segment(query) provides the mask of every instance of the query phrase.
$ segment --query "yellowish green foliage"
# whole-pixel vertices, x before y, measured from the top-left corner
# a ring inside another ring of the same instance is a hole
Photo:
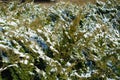
[[[0,63],[0,80],[58,80],[110,80],[108,79],[119,80],[120,78],[120,52],[119,54],[120,48],[120,23],[119,25],[120,14],[119,3],[115,0],[110,0],[104,3],[99,1],[94,5],[89,4],[83,7],[78,6],[70,3],[58,3],[48,8],[44,8],[39,4],[34,4],[33,2],[29,3],[21,3],[16,2],[2,3],[0,5]]]

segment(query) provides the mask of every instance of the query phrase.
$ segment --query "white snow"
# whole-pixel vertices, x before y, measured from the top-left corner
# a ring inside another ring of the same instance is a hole
[[[71,66],[71,64],[72,63],[68,62],[67,61],[66,66]]]
[[[24,64],[28,64],[28,60],[24,60]]]
[[[1,18],[0,19],[0,23],[5,23],[6,21]]]
[[[16,27],[17,27],[17,23],[12,21],[13,22],[11,22],[8,24]]]

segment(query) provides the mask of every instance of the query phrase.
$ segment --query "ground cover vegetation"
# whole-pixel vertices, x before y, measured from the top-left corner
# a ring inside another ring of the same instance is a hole
[[[13,2],[5,3],[1,2],[0,5],[0,80],[119,80],[120,78],[120,4],[119,0],[109,0],[105,2],[97,1],[97,4],[88,4],[82,7],[68,2],[68,3],[61,2],[54,5],[46,8],[41,6],[40,4],[36,4],[32,2],[26,3],[20,3],[15,1]]]

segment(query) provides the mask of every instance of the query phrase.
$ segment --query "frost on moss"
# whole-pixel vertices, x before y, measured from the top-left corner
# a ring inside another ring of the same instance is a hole
[[[24,3],[20,4],[16,2],[11,2],[6,4],[2,3],[0,5],[0,44],[0,80],[58,80],[107,80],[111,79],[120,80],[120,52],[119,54],[120,48],[120,16],[119,1],[113,0],[108,0],[106,3],[98,1],[95,5],[91,4],[82,7],[68,3],[61,2],[56,4],[52,6],[47,9],[38,4],[30,3]]]

